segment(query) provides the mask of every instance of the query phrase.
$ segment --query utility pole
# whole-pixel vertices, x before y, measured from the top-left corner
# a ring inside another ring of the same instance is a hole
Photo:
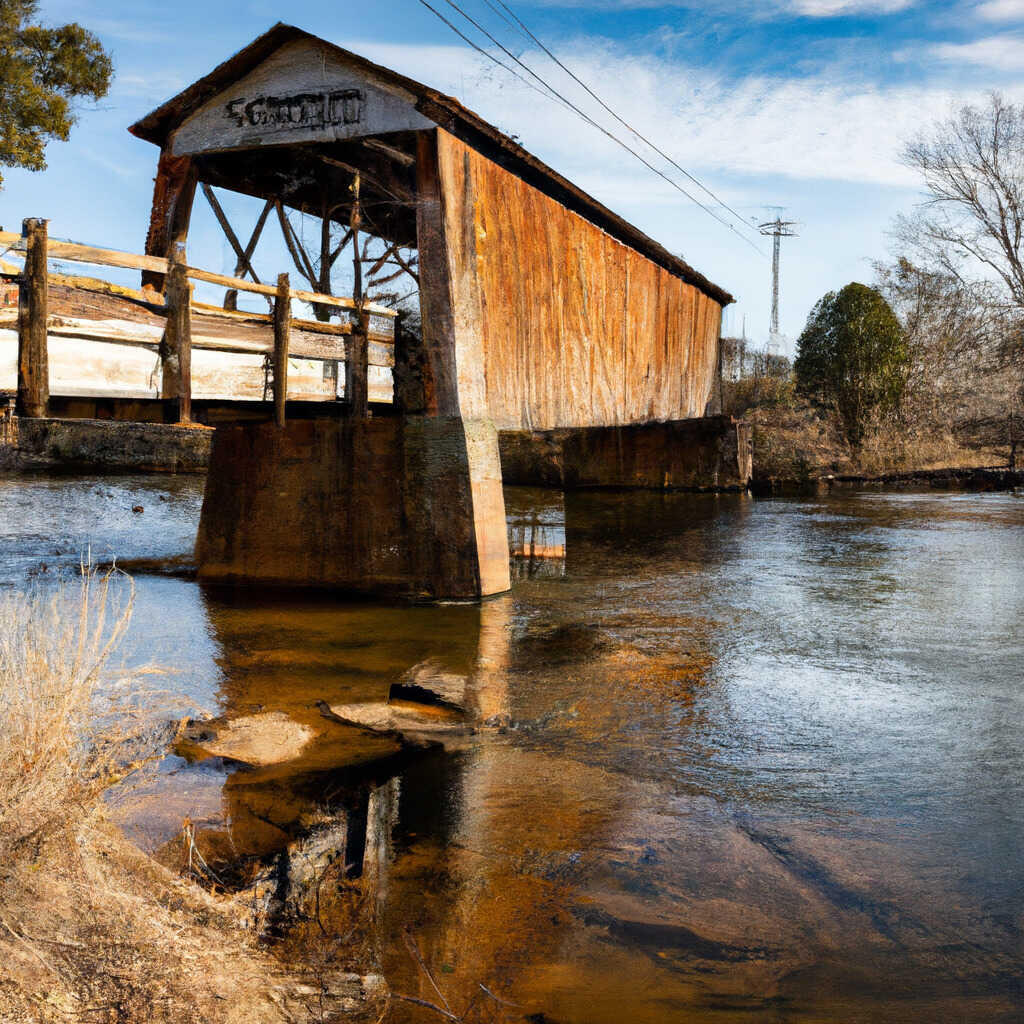
[[[758,226],[761,234],[773,237],[772,278],[772,300],[770,330],[768,350],[770,354],[781,354],[781,339],[779,327],[779,274],[781,237],[796,237],[796,222],[782,222],[781,217],[781,210],[777,208],[777,214],[774,221],[763,223]]]

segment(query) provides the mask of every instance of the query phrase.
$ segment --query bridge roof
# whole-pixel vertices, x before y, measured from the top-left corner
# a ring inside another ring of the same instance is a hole
[[[222,64],[132,125],[129,130],[136,136],[163,147],[173,133],[191,114],[258,66],[285,44],[302,39],[322,46],[355,69],[406,90],[416,98],[415,110],[473,148],[671,273],[694,286],[723,306],[732,303],[732,296],[633,225],[623,219],[454,98],[295,27],[280,22]]]

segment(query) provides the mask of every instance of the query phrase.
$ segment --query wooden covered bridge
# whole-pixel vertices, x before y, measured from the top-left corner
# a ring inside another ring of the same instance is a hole
[[[218,426],[196,550],[201,574],[209,580],[257,580],[398,591],[439,597],[488,595],[510,586],[501,463],[510,476],[592,486],[742,488],[750,472],[746,446],[733,421],[708,416],[716,396],[721,311],[731,296],[450,97],[293,27],[279,24],[130,129],[161,148],[145,257],[158,262],[143,273],[143,291],[168,293],[176,267],[187,267],[188,230],[196,188],[219,187],[263,199],[267,208],[299,210],[322,218],[321,281],[310,259],[305,275],[321,296],[330,290],[330,265],[345,244],[353,253],[353,292],[336,339],[343,349],[344,401],[302,419],[284,415],[284,390],[277,421]],[[420,329],[395,332],[393,356],[368,358],[372,337],[372,284],[404,275],[419,295]],[[374,361],[388,368],[394,384],[388,405],[373,405],[367,381]],[[222,220],[238,256],[237,276],[252,279],[251,252]],[[378,257],[369,256],[368,238],[378,241]],[[313,309],[329,320],[330,303]]]

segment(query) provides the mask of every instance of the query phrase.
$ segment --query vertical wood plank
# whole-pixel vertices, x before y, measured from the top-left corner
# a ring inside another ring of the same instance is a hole
[[[277,284],[277,294],[274,304],[273,394],[275,423],[279,427],[285,426],[285,412],[288,382],[288,358],[290,339],[290,306],[291,302],[289,276],[286,272],[278,275]]]
[[[422,347],[416,337],[405,329],[405,313],[399,313],[394,322],[394,347],[393,396],[394,408],[399,414],[410,415],[422,414],[425,409],[425,400],[420,362],[422,355]]]
[[[352,190],[353,197],[350,218],[350,230],[353,248],[353,296],[357,309],[353,332],[347,339],[346,350],[346,397],[349,414],[355,418],[364,419],[368,417],[368,335],[369,318],[363,308],[362,263],[359,232],[362,221],[362,215],[360,199],[361,177],[357,172],[353,177]]]
[[[165,418],[172,422],[191,422],[191,313],[192,287],[187,278],[185,265],[172,253],[170,266],[165,285],[167,316],[164,336],[160,349],[162,368],[162,380],[161,395],[165,404]]]
[[[460,413],[455,360],[455,325],[444,210],[441,189],[438,150],[438,129],[418,132],[416,169],[417,241],[419,255],[420,295],[423,355],[420,366],[425,400],[425,412],[432,415],[453,416]]]
[[[48,416],[49,382],[47,336],[48,297],[47,292],[47,221],[31,218],[23,222],[23,236],[26,241],[25,265],[19,288],[18,371],[17,405],[19,415],[34,418]]]
[[[709,334],[720,309],[716,301],[441,129],[420,134],[417,158],[418,222],[421,270],[421,302],[427,352],[443,374],[445,345],[460,341],[474,324],[481,332],[487,412],[500,429],[538,429],[679,419],[702,415],[714,384],[716,351]],[[449,391],[460,408],[470,408],[477,377],[468,373],[460,350],[459,376]],[[448,381],[439,376],[434,392],[448,393]],[[468,233],[471,200],[475,233]],[[440,164],[442,189],[434,179]]]

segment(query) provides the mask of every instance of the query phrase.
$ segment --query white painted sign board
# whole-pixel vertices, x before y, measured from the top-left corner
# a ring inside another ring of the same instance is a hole
[[[171,151],[175,155],[308,142],[328,142],[400,131],[428,129],[435,124],[415,110],[415,97],[400,87],[374,78],[348,64],[336,54],[312,40],[297,40],[281,47],[257,67],[198,109],[172,134]]]

